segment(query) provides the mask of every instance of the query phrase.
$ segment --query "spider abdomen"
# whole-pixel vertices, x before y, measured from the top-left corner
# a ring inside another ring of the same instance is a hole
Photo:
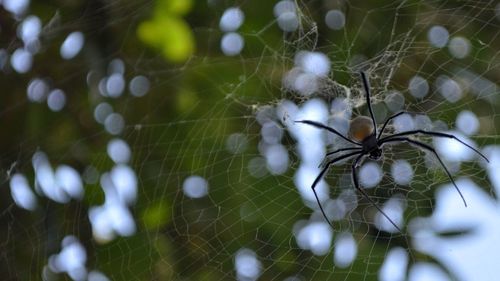
[[[359,142],[361,142],[373,133],[374,130],[373,125],[373,121],[369,118],[365,116],[359,116],[351,120],[350,124],[349,133],[349,137]]]

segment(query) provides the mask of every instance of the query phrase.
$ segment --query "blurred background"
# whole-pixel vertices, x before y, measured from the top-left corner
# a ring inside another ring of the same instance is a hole
[[[500,74],[500,5],[495,1],[359,1],[85,0],[0,0],[0,113],[3,132],[0,142],[0,280],[369,280],[497,280],[500,255],[500,175],[500,116],[498,78]],[[467,208],[433,153],[405,144],[386,146],[381,161],[365,161],[358,172],[361,186],[403,232],[399,231],[351,186],[351,159],[332,166],[315,189],[333,228],[325,221],[310,186],[321,170],[327,153],[350,145],[337,136],[294,121],[307,119],[324,123],[347,135],[351,118],[369,114],[358,71],[365,70],[370,80],[375,117],[380,125],[394,113],[409,111],[389,123],[387,134],[417,129],[451,133],[487,155],[489,163],[455,140],[414,136],[436,148],[467,202]]]

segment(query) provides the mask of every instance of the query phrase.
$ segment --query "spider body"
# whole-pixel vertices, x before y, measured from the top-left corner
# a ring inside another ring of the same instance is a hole
[[[350,122],[350,123],[348,136],[352,139],[356,141],[361,142],[373,134],[374,129],[373,124],[371,119],[365,116],[359,116],[355,118]]]
[[[378,144],[377,138],[374,132],[374,127],[371,119],[365,116],[358,116],[353,119],[350,123],[349,131],[348,136],[352,139],[356,141],[361,143],[363,153],[368,154],[370,159],[375,160],[381,159],[382,152],[381,148]]]
[[[360,72],[366,95],[366,101],[370,114],[370,118],[364,116],[360,116],[353,119],[350,124],[349,137],[343,135],[335,129],[318,122],[310,120],[306,120],[294,121],[298,123],[303,123],[317,128],[326,130],[340,137],[355,146],[351,147],[341,148],[331,152],[327,153],[327,157],[343,152],[347,151],[349,152],[327,161],[324,167],[312,183],[311,188],[314,194],[320,209],[326,221],[334,228],[325,213],[315,189],[317,185],[332,164],[348,158],[356,157],[351,166],[352,181],[354,186],[395,228],[401,232],[401,230],[391,219],[368,195],[364,189],[360,187],[357,177],[357,167],[360,166],[366,157],[373,160],[378,160],[382,157],[383,153],[382,147],[386,144],[403,143],[407,143],[434,154],[462,199],[466,207],[467,205],[465,199],[462,194],[445,165],[433,147],[425,143],[413,139],[408,136],[421,135],[439,137],[452,138],[466,146],[478,154],[488,162],[490,162],[484,155],[474,148],[453,135],[439,132],[420,130],[416,130],[406,131],[382,137],[384,131],[389,122],[395,118],[407,112],[399,112],[389,117],[384,123],[380,130],[379,134],[377,134],[377,125],[374,116],[370,100],[370,94],[369,83],[364,72]]]
[[[372,134],[371,134],[364,139],[361,144],[362,144],[362,152],[369,155],[368,156],[368,157],[373,160],[378,160],[381,158],[382,154],[382,149],[377,140],[376,135]]]

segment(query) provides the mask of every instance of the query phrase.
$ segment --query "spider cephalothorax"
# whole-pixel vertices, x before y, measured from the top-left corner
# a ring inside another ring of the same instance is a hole
[[[466,201],[451,175],[434,148],[427,144],[407,137],[419,134],[430,136],[452,138],[456,140],[474,151],[488,162],[490,161],[477,150],[453,135],[444,133],[422,130],[414,130],[397,133],[383,137],[381,137],[388,123],[395,118],[405,113],[404,111],[393,115],[387,119],[381,128],[377,136],[377,125],[374,116],[370,100],[370,94],[369,83],[364,72],[360,72],[366,95],[366,101],[370,114],[370,118],[363,116],[358,116],[351,121],[348,137],[346,137],[335,129],[315,121],[307,120],[301,120],[296,122],[306,124],[329,131],[356,146],[343,148],[327,153],[327,157],[331,156],[340,152],[347,151],[351,152],[338,156],[329,161],[327,161],[323,169],[316,178],[311,187],[315,196],[321,211],[328,223],[333,227],[325,213],[315,190],[316,186],[331,165],[342,160],[356,156],[351,168],[352,180],[355,188],[384,216],[397,230],[402,231],[391,219],[368,195],[365,190],[360,187],[357,178],[357,168],[364,160],[367,157],[373,160],[379,160],[383,154],[383,145],[390,143],[408,143],[433,153],[438,160],[461,197],[466,207]]]
[[[362,145],[363,153],[368,153],[368,157],[373,160],[379,160],[382,155],[382,148],[379,146],[375,135],[371,135],[369,136],[363,140]]]

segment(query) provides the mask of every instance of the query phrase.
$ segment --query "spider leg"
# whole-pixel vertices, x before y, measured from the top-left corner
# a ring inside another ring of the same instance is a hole
[[[480,152],[457,137],[453,135],[444,133],[430,131],[418,130],[410,130],[412,131],[407,131],[395,134],[381,139],[380,142],[382,143],[393,138],[394,137],[398,137],[410,135],[415,134],[421,134],[439,137],[443,137],[450,138],[454,139],[466,146],[475,152],[483,158],[489,163],[489,160]]]
[[[361,144],[349,139],[336,130],[330,127],[318,122],[309,120],[298,120],[300,121],[295,121],[295,123],[302,123],[310,125],[317,128],[324,129],[330,132],[339,136],[345,140],[351,143],[356,145],[361,146]]]
[[[358,166],[358,164],[364,155],[363,153],[362,155],[358,156],[352,165],[352,179],[355,187],[372,205],[390,222],[396,229],[402,233],[402,231],[395,223],[369,196],[364,189],[360,187],[358,182],[356,169]]]
[[[450,173],[441,159],[434,148],[427,144],[423,143],[419,141],[413,140],[407,137],[400,137],[396,138],[387,139],[382,143],[393,142],[407,142],[413,144],[418,147],[425,149],[432,152],[437,158],[451,181],[458,192],[464,203],[465,207],[467,207],[467,204],[465,198],[453,179]]]
[[[359,148],[355,147],[351,147],[349,148],[343,148],[327,153],[326,156],[329,156],[337,153],[342,151],[355,150],[362,150]]]
[[[379,140],[381,137],[386,127],[391,120],[403,114],[408,113],[407,111],[402,111],[393,115],[388,118],[387,118],[382,127],[379,133],[377,140]]]
[[[353,152],[335,158],[328,162],[315,179],[312,185],[311,184],[311,188],[313,192],[320,209],[325,219],[332,228],[333,229],[334,228],[325,213],[318,196],[315,190],[316,185],[317,185],[323,176],[327,171],[331,165],[337,162],[361,153],[363,152]]]
[[[370,115],[373,122],[373,126],[374,130],[373,134],[376,135],[377,135],[377,126],[373,111],[370,99],[371,93],[370,89],[369,82],[364,71],[362,71],[360,72],[363,84],[366,94],[366,100]]]
[[[363,149],[355,147],[351,147],[349,148],[344,148],[338,149],[334,151],[327,153],[324,160],[322,161],[318,167],[319,167],[323,166],[326,161],[327,163],[327,157],[335,154],[339,152],[346,151],[355,150],[360,151]]]

